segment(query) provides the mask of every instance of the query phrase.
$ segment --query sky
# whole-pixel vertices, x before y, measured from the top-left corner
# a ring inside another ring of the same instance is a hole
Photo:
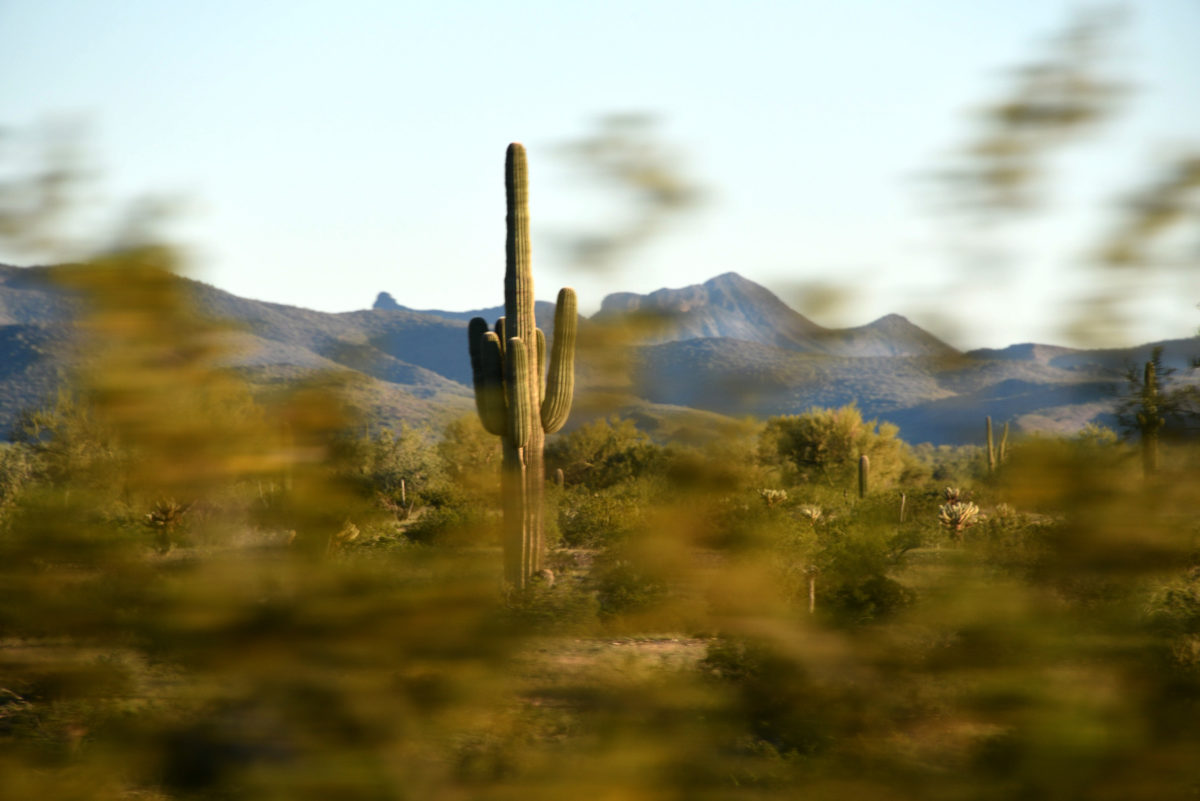
[[[686,286],[731,270],[767,286],[822,325],[857,325],[898,312],[962,347],[1071,341],[1070,321],[1091,313],[1100,343],[1191,336],[1200,326],[1200,260],[1151,271],[1128,283],[1123,322],[1089,310],[1098,277],[1086,259],[1114,218],[1116,201],[1151,180],[1166,157],[1200,143],[1200,1],[1148,0],[1126,4],[1114,66],[1132,90],[1114,121],[1048,160],[1045,207],[1020,219],[979,228],[931,203],[926,177],[971,136],[970,110],[1003,94],[1009,69],[1037,57],[1080,4],[1050,0],[767,1],[623,0],[589,4],[530,0],[414,2],[230,0],[0,0],[0,126],[22,130],[63,119],[81,123],[95,179],[95,207],[110,211],[148,194],[179,201],[168,235],[184,249],[190,275],[242,296],[329,311],[367,309],[382,290],[410,308],[470,309],[502,304],[504,220],[503,159],[507,143],[521,140],[529,150],[534,277],[539,298],[552,299],[560,286],[575,286],[583,312],[595,311],[606,293]],[[560,243],[577,232],[599,230],[625,212],[621,198],[580,172],[563,147],[596,131],[599,120],[614,114],[647,114],[691,181],[703,188],[703,202],[668,223],[604,272],[578,264]],[[29,256],[0,250],[0,262],[29,264]]]

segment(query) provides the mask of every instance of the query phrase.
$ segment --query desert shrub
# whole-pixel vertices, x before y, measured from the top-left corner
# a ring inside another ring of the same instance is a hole
[[[823,515],[818,520],[801,523],[798,529],[807,536],[794,538],[786,556],[797,566],[792,571],[796,576],[816,574],[816,610],[823,618],[839,624],[859,624],[888,617],[911,603],[915,596],[909,589],[890,577],[891,573],[902,567],[905,554],[923,543],[923,523],[911,520],[902,526],[898,521],[898,504],[889,495],[880,495],[842,511]],[[799,579],[793,578],[793,586],[799,584]]]
[[[436,450],[442,472],[453,485],[481,498],[494,498],[498,492],[502,454],[499,439],[485,430],[476,414],[472,413],[452,421],[446,425],[436,446]]]
[[[722,636],[710,642],[700,667],[714,682],[733,688],[736,698],[729,711],[738,726],[749,730],[754,739],[769,746],[772,752],[785,756],[814,756],[825,752],[834,742],[845,717],[853,708],[840,704],[836,695],[825,693],[811,680],[803,666],[767,643],[749,638]],[[762,752],[752,746],[749,750]]]
[[[558,505],[556,518],[562,544],[571,547],[598,548],[623,539],[642,525],[646,511],[657,493],[657,484],[649,481],[634,481],[601,490],[590,490],[584,486],[569,487],[557,495]]]
[[[403,528],[404,536],[412,542],[423,544],[459,545],[474,544],[492,544],[498,537],[498,519],[475,506],[468,504],[451,504],[428,507],[414,520]]]
[[[670,596],[670,588],[666,581],[637,560],[629,558],[619,547],[599,556],[591,572],[591,583],[594,588],[600,617],[610,617],[645,612],[664,602]]]
[[[595,624],[600,607],[595,594],[580,586],[577,582],[556,580],[553,586],[544,581],[536,581],[523,591],[511,591],[507,596],[503,616],[503,623],[519,631],[535,632],[540,636],[552,634],[585,633]]]
[[[346,452],[344,457],[354,478],[364,485],[367,492],[378,496],[393,505],[415,508],[430,503],[435,494],[446,491],[446,482],[431,431],[402,424],[398,430],[385,429],[346,439],[343,446]]]
[[[2,521],[4,513],[16,500],[19,495],[34,479],[34,466],[31,451],[27,446],[16,444],[0,443],[0,521]]]
[[[849,487],[856,478],[859,457],[866,454],[870,460],[872,490],[889,487],[898,482],[913,483],[923,472],[921,465],[911,455],[908,445],[897,437],[899,430],[894,424],[864,421],[856,405],[852,404],[837,409],[814,408],[802,414],[774,417],[769,420],[759,439],[759,454],[763,463],[784,466],[794,482],[821,482],[830,486]]]
[[[942,485],[948,484],[958,486],[983,480],[986,476],[986,452],[983,447],[976,445],[933,445],[929,443],[922,443],[911,447],[914,458],[924,466],[929,480]]]
[[[835,618],[844,623],[863,623],[884,619],[912,603],[916,594],[909,588],[884,574],[874,573],[859,579],[843,580],[832,592],[828,607]]]
[[[604,489],[631,480],[662,471],[666,465],[664,449],[657,445],[630,420],[615,417],[594,421],[548,443],[546,450],[547,473],[552,475],[556,469],[563,469],[566,484],[573,486],[578,485],[594,490]]]

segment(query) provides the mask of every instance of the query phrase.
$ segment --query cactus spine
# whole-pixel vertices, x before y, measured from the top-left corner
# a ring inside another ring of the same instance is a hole
[[[545,373],[546,351],[544,333],[536,327],[530,253],[526,154],[522,144],[512,143],[507,150],[505,176],[507,211],[505,314],[490,331],[486,320],[475,318],[469,322],[468,332],[477,410],[486,430],[503,438],[503,489],[505,582],[522,589],[540,571],[544,547],[542,510],[545,478],[543,450],[545,435],[559,430],[567,419],[572,399],[574,378],[573,365],[577,320],[575,292],[568,287],[560,291],[555,313],[554,341],[550,353],[548,373]]]

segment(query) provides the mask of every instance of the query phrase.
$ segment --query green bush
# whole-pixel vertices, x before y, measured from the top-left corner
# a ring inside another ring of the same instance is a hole
[[[602,555],[592,569],[591,578],[598,603],[598,611],[603,618],[645,612],[664,602],[670,595],[669,585],[661,577],[655,576],[643,566],[628,558],[617,549]]]
[[[597,491],[580,486],[567,488],[558,498],[557,521],[562,543],[567,547],[598,548],[625,538],[642,525],[646,509],[653,493],[651,488],[643,482],[633,482]]]
[[[663,448],[653,443],[647,435],[637,429],[632,421],[615,417],[599,420],[582,426],[569,434],[557,438],[546,446],[546,467],[548,475],[553,475],[556,469],[563,469],[566,484],[598,490],[662,471],[666,464],[666,454]]]
[[[912,455],[908,445],[897,437],[898,427],[887,422],[865,421],[855,403],[836,409],[814,408],[802,414],[774,417],[769,420],[759,439],[759,456],[765,464],[781,466],[793,482],[823,483],[830,486],[847,488],[856,485],[859,459],[863,454],[870,458],[871,488],[875,491],[899,483],[913,483],[925,473],[923,467]]]
[[[477,507],[469,505],[446,505],[426,508],[417,518],[403,529],[404,536],[412,542],[423,544],[462,545],[494,544],[498,535],[498,521]]]
[[[717,683],[731,687],[735,693],[735,702],[729,707],[738,727],[748,729],[755,739],[770,746],[771,751],[783,756],[806,757],[823,753],[834,743],[852,707],[839,705],[836,695],[824,692],[810,679],[804,667],[764,642],[748,638],[723,636],[711,641],[700,667]],[[751,746],[750,751],[762,751]]]

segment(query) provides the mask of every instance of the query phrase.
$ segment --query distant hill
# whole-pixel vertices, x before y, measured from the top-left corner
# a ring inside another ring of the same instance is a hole
[[[1014,423],[1018,431],[1073,431],[1088,422],[1112,423],[1112,403],[1127,369],[1145,361],[1155,343],[1125,349],[1079,350],[1032,343],[961,353],[899,315],[888,315],[864,326],[842,329],[823,328],[791,309],[769,290],[731,272],[697,285],[645,294],[617,293],[604,298],[600,312],[581,323],[576,407],[569,428],[601,414],[621,413],[662,436],[712,436],[734,425],[731,418],[799,413],[811,407],[857,403],[867,417],[894,421],[909,442],[979,442],[984,415]],[[207,285],[180,278],[202,312],[231,323],[227,361],[255,385],[269,386],[326,370],[356,377],[353,401],[381,422],[438,422],[473,409],[465,324],[476,315],[491,320],[503,315],[502,307],[469,311],[413,310],[381,292],[374,309],[334,314],[242,298]],[[49,399],[70,362],[79,303],[52,283],[53,269],[0,267],[0,432],[7,431],[21,411]],[[1165,341],[1168,364],[1182,366],[1200,351],[1200,338]],[[538,324],[552,337],[553,303],[537,302]]]
[[[867,325],[849,329],[829,329],[818,325],[792,309],[767,289],[731,271],[700,284],[678,289],[661,289],[646,295],[619,293],[607,295],[593,321],[602,322],[633,314],[654,320],[646,339],[647,344],[715,338],[752,342],[802,352],[851,357],[888,356],[930,356],[953,353],[952,348],[898,315],[889,315]]]
[[[331,314],[241,298],[202,283],[180,278],[181,284],[207,316],[231,322],[227,361],[255,385],[267,386],[324,371],[361,375],[352,392],[352,401],[387,421],[438,422],[450,415],[466,413],[474,406],[471,393],[461,381],[469,379],[469,365],[451,378],[418,362],[434,362],[443,369],[465,350],[465,336],[454,322],[422,315],[386,314],[366,311],[343,314]],[[0,437],[9,432],[21,412],[49,401],[73,360],[74,322],[83,310],[79,302],[53,282],[53,268],[19,268],[0,265],[0,400]],[[415,356],[419,361],[407,360],[402,356]]]
[[[1200,356],[1200,338],[1190,338],[1166,340],[1125,348],[1093,349],[1076,349],[1030,343],[1014,345],[1001,349],[980,349],[967,352],[970,357],[986,360],[1029,361],[1066,369],[1093,368],[1122,370],[1142,365],[1150,358],[1154,348],[1161,347],[1164,366],[1186,371],[1194,359]]]

